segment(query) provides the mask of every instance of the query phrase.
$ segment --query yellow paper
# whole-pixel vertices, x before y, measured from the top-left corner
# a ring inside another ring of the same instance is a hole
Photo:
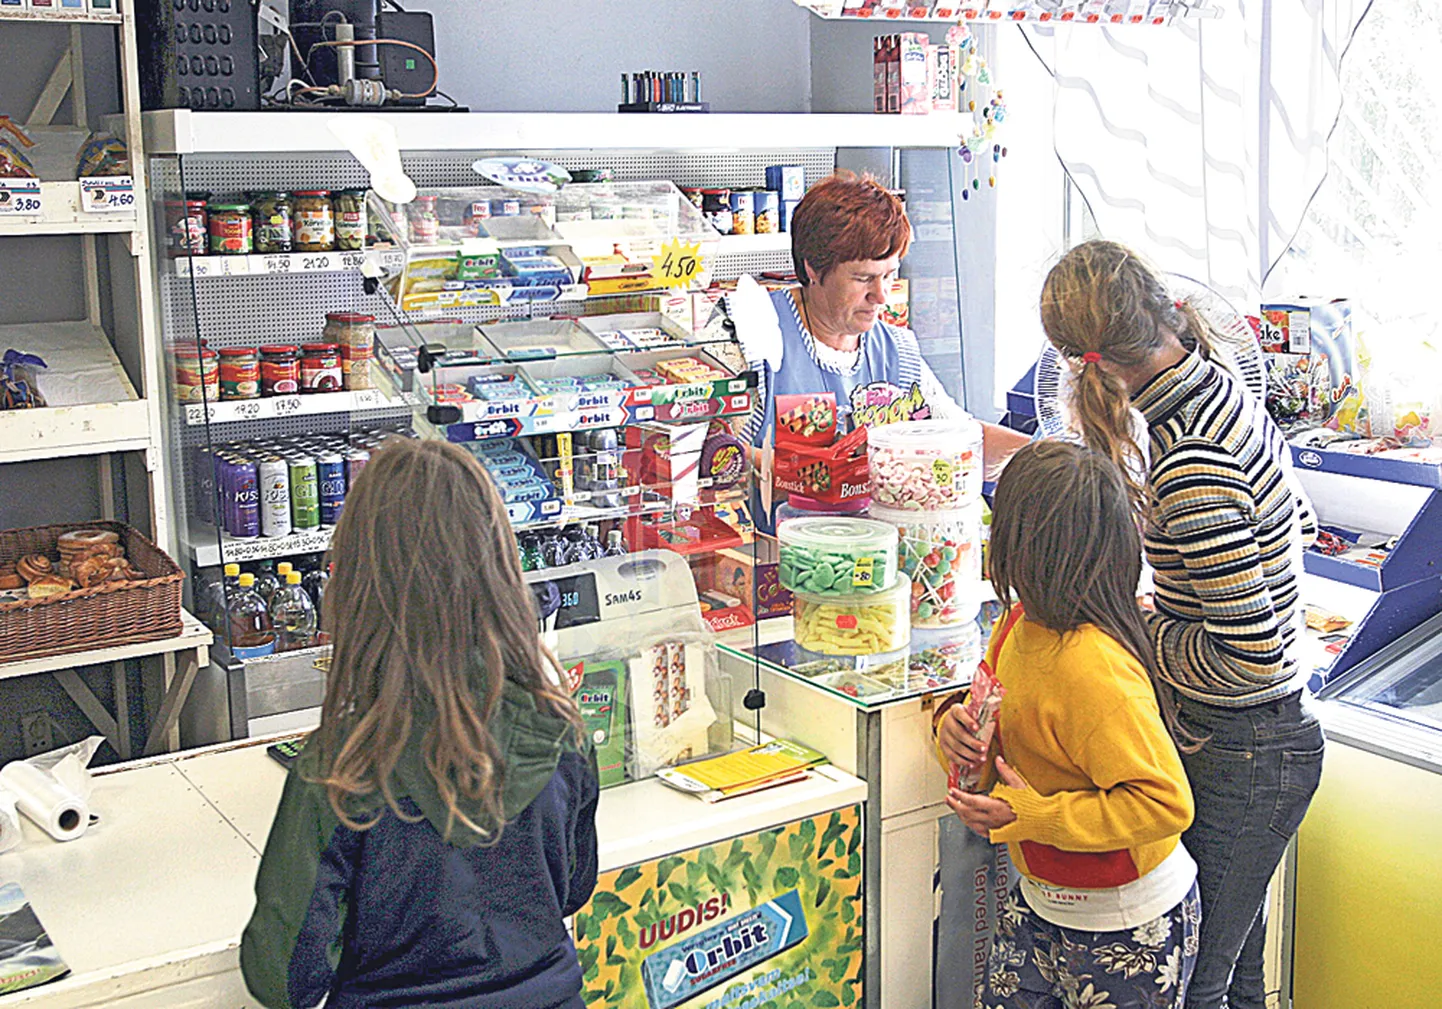
[[[662,288],[689,288],[702,269],[702,263],[699,243],[684,243],[677,239],[672,239],[662,245],[660,251],[653,259],[653,276]]]

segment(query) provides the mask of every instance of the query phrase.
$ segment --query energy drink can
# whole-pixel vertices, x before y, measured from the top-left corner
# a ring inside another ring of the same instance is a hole
[[[364,449],[351,449],[346,454],[346,480],[347,490],[353,489],[358,476],[370,460],[370,452]]]
[[[250,459],[238,458],[231,465],[231,492],[235,525],[228,531],[237,538],[252,538],[260,535],[258,467]]]
[[[313,457],[297,454],[288,457],[287,462],[289,470],[292,517],[292,526],[297,531],[317,529],[320,523],[319,482],[316,462]]]
[[[342,511],[346,493],[345,460],[341,455],[329,452],[317,455],[316,460],[319,494],[320,524],[327,526],[335,526],[339,520]]]
[[[261,498],[261,534],[266,537],[279,537],[287,535],[292,531],[292,510],[290,492],[289,467],[282,458],[271,455],[261,460],[258,467]]]

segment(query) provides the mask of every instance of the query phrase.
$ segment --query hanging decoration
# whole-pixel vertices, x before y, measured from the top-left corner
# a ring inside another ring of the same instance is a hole
[[[962,20],[947,32],[947,43],[956,48],[958,54],[959,108],[963,115],[971,116],[971,132],[961,136],[958,151],[964,167],[962,199],[967,202],[984,188],[995,189],[1001,161],[1009,153],[999,140],[999,128],[1006,118],[1007,110],[1002,91],[997,88],[985,57],[981,53],[977,38],[966,22]]]

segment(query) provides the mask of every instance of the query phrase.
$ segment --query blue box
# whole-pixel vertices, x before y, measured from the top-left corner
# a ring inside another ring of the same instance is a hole
[[[792,218],[800,201],[792,201],[782,200],[780,204],[780,216],[779,224],[781,232],[790,232],[792,229]]]
[[[765,188],[779,192],[780,201],[799,201],[803,196],[806,189],[804,171],[800,166],[770,166],[765,169]]]

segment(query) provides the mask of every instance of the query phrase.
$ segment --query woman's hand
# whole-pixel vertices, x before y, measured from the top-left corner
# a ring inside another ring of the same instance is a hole
[[[950,762],[972,769],[985,760],[986,752],[976,734],[979,728],[975,720],[963,710],[965,705],[957,703],[952,705],[943,714],[937,730],[938,742],[943,753]]]
[[[1015,822],[1017,817],[1011,806],[1005,800],[986,795],[949,790],[946,802],[966,826],[984,839],[990,840],[990,832]],[[999,755],[996,759],[996,766],[1001,783],[1016,789],[1028,789],[1030,785]]]

